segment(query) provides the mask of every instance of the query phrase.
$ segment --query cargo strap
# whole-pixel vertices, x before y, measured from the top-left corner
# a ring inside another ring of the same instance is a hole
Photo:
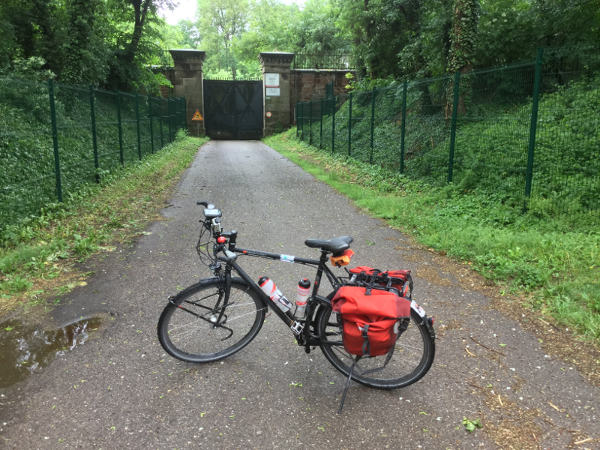
[[[351,379],[356,365],[363,356],[356,356],[350,369],[345,385],[339,409],[337,413],[341,414],[348,390],[350,386]],[[395,350],[395,344],[387,354],[384,362],[382,366],[377,368],[372,369],[359,373],[363,376],[383,370],[391,360]],[[363,354],[368,354],[368,329],[369,325],[366,324],[361,335],[365,338],[365,342],[363,345]],[[400,322],[397,339],[401,336],[408,326],[409,320],[404,320]]]
[[[364,341],[363,345],[362,350],[363,355],[370,355],[370,347],[369,343],[368,334],[369,324],[365,324],[362,330],[362,336]]]

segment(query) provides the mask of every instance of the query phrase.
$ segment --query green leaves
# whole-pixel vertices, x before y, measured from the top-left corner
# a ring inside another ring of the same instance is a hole
[[[483,427],[479,419],[476,419],[472,420],[465,417],[464,417],[462,421],[462,423],[464,427],[467,432],[472,432],[479,428]]]

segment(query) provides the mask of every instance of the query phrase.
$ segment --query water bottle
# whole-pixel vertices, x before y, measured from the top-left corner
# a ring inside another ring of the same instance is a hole
[[[264,276],[259,279],[258,284],[261,289],[277,306],[280,309],[285,313],[289,312],[292,306],[291,302],[285,297],[272,280],[265,276]]]
[[[300,318],[304,317],[305,313],[306,306],[310,292],[310,286],[311,284],[309,279],[304,278],[299,281],[297,290],[296,303],[296,317]]]

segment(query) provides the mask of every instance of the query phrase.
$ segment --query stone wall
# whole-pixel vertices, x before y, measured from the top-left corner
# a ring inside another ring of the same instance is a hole
[[[267,86],[263,83],[264,136],[284,130],[295,123],[294,111],[297,102],[323,98],[326,96],[326,86],[333,81],[334,85],[334,95],[341,95],[346,93],[345,87],[348,83],[346,74],[355,72],[350,70],[306,69],[297,69],[291,70],[291,63],[295,54],[283,52],[262,52],[259,58],[262,65],[263,81],[266,73],[272,78],[274,74],[278,74],[278,81],[279,85],[276,90],[268,89],[276,95],[267,95]],[[161,70],[173,85],[173,88],[162,87],[161,92],[164,97],[175,95],[186,97],[187,107],[188,128],[191,133],[195,135],[204,133],[204,122],[190,121],[197,109],[204,117],[203,98],[203,80],[202,67],[206,52],[193,50],[170,50],[176,67]]]
[[[187,109],[186,114],[189,134],[199,136],[204,134],[204,121],[191,121],[195,112],[198,111],[204,116],[203,101],[203,82],[202,67],[205,56],[205,51],[189,50],[183,50],[169,50],[174,60],[174,68],[167,69],[163,72],[167,78],[173,85],[172,89],[167,88],[161,89],[161,93],[180,97],[185,97]]]
[[[259,58],[261,62],[263,75],[263,99],[264,121],[263,135],[265,136],[282,131],[290,127],[293,120],[293,116],[291,112],[292,98],[291,99],[292,88],[291,90],[292,83],[290,67],[294,54],[285,52],[261,52]],[[266,85],[266,76],[276,76],[278,85],[274,88]]]
[[[344,88],[348,84],[348,80],[345,74],[350,73],[354,74],[355,72],[351,70],[333,70],[301,69],[295,69],[291,71],[292,84],[291,89],[292,91],[290,96],[291,100],[290,106],[292,115],[294,114],[296,102],[308,101],[326,97],[326,86],[333,81],[334,83],[334,96],[342,95],[348,91]],[[295,116],[291,123],[296,123]]]
[[[345,87],[348,83],[346,76],[347,73],[355,73],[351,70],[327,70],[305,69],[296,69],[291,71],[292,75],[292,106],[301,101],[307,101],[325,97],[326,93],[326,85],[334,81],[334,95],[344,94],[346,91]]]

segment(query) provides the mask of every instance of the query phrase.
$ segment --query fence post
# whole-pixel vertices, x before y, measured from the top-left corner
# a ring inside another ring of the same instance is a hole
[[[350,92],[349,96],[349,100],[348,121],[348,156],[351,156],[352,138],[352,102],[353,96],[352,92]]]
[[[154,145],[153,126],[152,105],[152,98],[149,96],[147,96],[148,104],[148,110],[149,126],[150,132],[151,148],[151,152],[154,153]]]
[[[324,100],[325,99],[321,98],[320,103],[320,133],[319,146],[320,150],[322,148],[323,128],[323,110]]]
[[[332,155],[335,151],[335,124],[336,104],[336,98],[334,95],[331,99],[332,103],[332,136],[331,141],[332,149],[331,147]]]
[[[177,126],[176,128],[175,113],[176,111],[175,98],[171,98],[170,103],[170,115],[171,131],[170,142],[174,142]]]
[[[122,109],[121,100],[121,95],[120,91],[117,91],[117,118],[118,128],[119,148],[119,152],[120,162],[123,168],[124,164],[123,139],[122,120],[122,116],[121,107]]]
[[[407,90],[408,82],[404,80],[403,87],[402,107],[401,132],[401,140],[400,169],[400,173],[404,173],[405,165],[405,140],[406,118],[407,94]]]
[[[167,116],[169,133],[168,138],[168,143],[172,142],[173,138],[172,107],[172,99],[168,97],[167,102]]]
[[[183,129],[187,134],[187,102],[185,97],[182,97],[181,104],[182,102],[182,125]]]
[[[312,145],[312,126],[313,106],[313,100],[309,101],[309,145]]]
[[[448,176],[447,180],[449,183],[453,181],[453,165],[454,161],[455,139],[456,132],[457,112],[459,96],[460,72],[457,71],[454,75],[453,96],[453,104],[451,120],[449,159]]]
[[[371,115],[370,138],[370,147],[369,164],[373,164],[374,141],[374,134],[375,112],[375,104],[376,90],[375,87],[372,91],[371,106]]]
[[[159,124],[160,136],[161,148],[164,147],[163,123],[163,119],[164,105],[165,99],[161,97],[160,101],[159,114]]]
[[[54,156],[55,168],[56,190],[58,201],[62,203],[62,186],[60,166],[59,150],[58,139],[57,126],[55,102],[54,89],[54,83],[52,79],[48,79],[48,87],[50,108],[51,122]]]
[[[95,114],[95,98],[93,85],[89,87],[90,101],[91,125],[92,137],[93,151],[95,174],[95,179],[96,183],[100,183],[99,171],[99,164],[97,142],[96,117]]]
[[[303,142],[304,140],[304,102],[302,102],[300,103],[301,109],[301,118],[302,116],[301,127],[300,138]]]
[[[524,211],[527,211],[527,204],[531,194],[533,173],[534,155],[536,136],[538,112],[539,108],[539,95],[541,80],[541,74],[543,58],[543,48],[538,48],[536,57],[532,105],[529,141],[528,150],[528,156],[526,174],[525,196],[524,205]]]
[[[137,136],[137,140],[138,156],[140,160],[142,159],[141,146],[141,135],[140,124],[139,103],[139,97],[137,93],[135,95],[135,104],[136,122]]]
[[[295,110],[296,126],[296,138],[300,137],[299,136],[300,117],[299,116],[299,102],[297,102],[295,106]]]

